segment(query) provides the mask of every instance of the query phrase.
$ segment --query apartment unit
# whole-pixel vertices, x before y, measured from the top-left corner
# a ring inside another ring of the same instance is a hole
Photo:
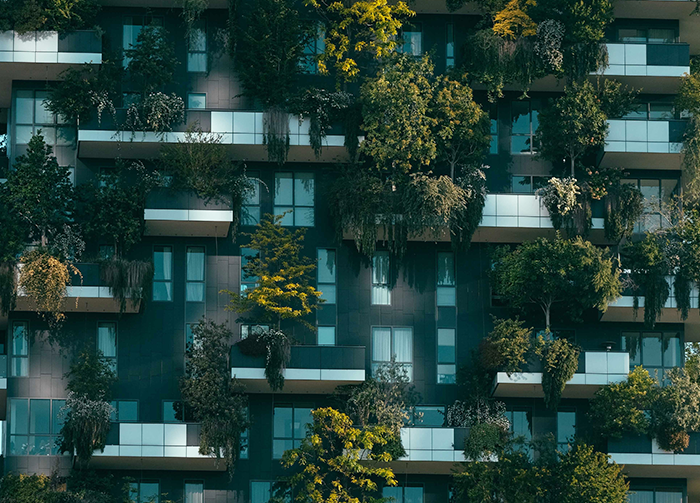
[[[489,251],[493,243],[515,244],[554,233],[550,216],[534,192],[551,176],[551,165],[537,156],[534,138],[540,109],[564,88],[551,77],[534,82],[525,100],[515,88],[491,104],[477,82],[474,95],[490,113],[492,141],[486,160],[488,193],[482,221],[468,250],[455,252],[447,239],[429,238],[412,240],[400,268],[381,247],[369,263],[358,252],[352,239],[338,239],[328,206],[329,169],[347,159],[341,125],[328,132],[320,158],[311,149],[307,122],[290,119],[289,152],[286,163],[269,162],[264,136],[264,106],[245,96],[229,54],[215,51],[215,34],[227,28],[228,1],[212,0],[196,26],[196,43],[183,37],[180,3],[174,0],[105,0],[97,21],[101,31],[0,33],[0,133],[6,134],[6,167],[26,151],[31,135],[41,129],[61,166],[69,166],[74,185],[94,184],[120,160],[155,160],[163,143],[177,143],[195,122],[206,132],[218,133],[232,158],[244,161],[258,188],[245,200],[237,237],[230,234],[238,209],[162,188],[147,196],[144,239],[131,250],[131,257],[154,261],[155,273],[150,299],[123,312],[101,279],[98,264],[79,264],[83,279],[68,288],[64,329],[90,341],[109,358],[117,374],[112,427],[105,452],[96,452],[91,466],[134,480],[139,503],[162,494],[184,503],[267,503],[273,481],[285,473],[279,462],[284,450],[298,446],[313,408],[331,404],[328,396],[339,385],[362,383],[378,365],[393,358],[404,365],[423,401],[416,409],[420,418],[401,431],[407,456],[393,464],[400,486],[389,493],[400,503],[438,503],[451,497],[451,471],[463,459],[464,430],[444,427],[444,408],[458,399],[457,370],[472,365],[471,354],[493,326],[492,317],[508,315],[491,289]],[[228,326],[239,339],[251,328],[238,322],[239,314],[225,310],[229,297],[222,290],[243,291],[255,281],[243,274],[247,237],[264,214],[287,212],[282,225],[305,229],[304,254],[319,262],[315,283],[326,301],[315,315],[316,333],[299,332],[299,344],[292,347],[283,391],[270,391],[261,361],[231,349],[231,374],[247,386],[251,423],[233,478],[217,460],[199,454],[199,425],[178,418],[179,381],[185,370],[185,350],[193,327],[203,316]],[[666,200],[681,191],[681,150],[685,119],[673,104],[682,76],[690,70],[690,57],[700,53],[700,18],[690,16],[696,3],[682,0],[618,0],[607,40],[609,64],[601,75],[642,89],[635,110],[612,120],[599,165],[624,167],[628,182],[639,188],[648,201]],[[700,341],[696,312],[684,321],[671,310],[651,331],[635,315],[630,297],[622,297],[602,316],[587,312],[583,323],[561,326],[582,349],[578,370],[567,386],[557,413],[544,407],[541,367],[510,375],[497,373],[492,394],[505,403],[513,434],[530,439],[552,432],[563,446],[585,425],[588,401],[600,387],[623,379],[636,364],[659,371],[684,365],[684,343]],[[3,421],[2,450],[5,473],[67,473],[71,458],[57,453],[53,443],[60,429],[59,410],[65,403],[69,358],[45,340],[46,323],[33,312],[32,303],[19,297],[16,309],[0,320],[0,417]],[[170,35],[179,64],[167,92],[175,92],[186,104],[185,121],[164,135],[120,130],[130,98],[128,81],[115,115],[69,125],[44,107],[50,86],[66,68],[101,64],[104,59],[135,44],[140,30],[152,22],[164,27]],[[634,502],[699,502],[700,494],[700,434],[692,434],[689,448],[679,454],[664,452],[649,438],[632,438],[610,443],[607,450],[630,478]],[[476,9],[469,5],[451,14],[440,0],[413,4],[417,14],[403,33],[404,50],[417,55],[430,52],[439,74],[461,64],[470,54],[462,49],[467,32],[476,22]],[[592,241],[602,244],[603,208],[592,207]],[[312,68],[304,78],[318,86],[335,85]],[[93,254],[110,243],[87,243]],[[527,322],[543,329],[543,319]]]

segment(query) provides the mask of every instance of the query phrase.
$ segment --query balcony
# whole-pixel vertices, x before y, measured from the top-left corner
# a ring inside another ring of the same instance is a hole
[[[579,365],[573,378],[568,381],[562,395],[565,398],[592,398],[594,394],[601,386],[625,380],[630,370],[629,357],[628,352],[600,351],[582,351],[579,357]],[[544,397],[542,386],[542,367],[539,361],[529,363],[527,371],[514,373],[509,376],[504,372],[498,372],[493,383],[493,397],[521,397],[540,398]]]
[[[227,237],[234,216],[231,204],[223,203],[206,202],[193,194],[173,191],[168,189],[156,189],[148,195],[144,212],[145,226],[145,236],[203,237]]]
[[[104,117],[99,125],[96,119],[80,126],[78,133],[79,157],[108,158],[118,156],[129,158],[149,158],[158,156],[161,143],[176,143],[185,140],[185,132],[189,126],[197,125],[202,131],[220,135],[222,144],[227,146],[233,157],[250,161],[268,161],[264,137],[264,113],[259,111],[219,111],[191,110],[187,112],[185,124],[177,126],[173,132],[164,133],[121,131],[119,125],[125,123],[126,109],[118,109],[115,122],[113,117]],[[324,147],[320,160],[316,158],[310,146],[309,132],[310,120],[305,120],[300,124],[297,116],[289,116],[289,140],[290,146],[288,160],[295,162],[330,162],[347,160],[344,145],[344,134],[338,130],[333,130],[324,140]]]
[[[554,235],[554,230],[549,213],[538,196],[531,194],[487,194],[481,222],[473,238],[474,242],[518,242],[539,237],[550,237]],[[604,227],[604,218],[598,208],[594,207],[593,212],[591,241],[601,240]],[[503,231],[508,228],[508,232]]]
[[[102,46],[101,37],[95,30],[84,30],[58,36],[58,32],[31,32],[21,35],[13,31],[0,32],[0,108],[10,108],[10,103],[12,80],[37,80],[44,81],[57,79],[61,72],[74,65],[81,65],[86,63],[101,64],[102,60]],[[42,65],[39,72],[38,65]]]
[[[104,452],[95,451],[90,467],[100,469],[163,470],[217,471],[225,471],[225,462],[217,460],[214,456],[204,456],[199,453],[200,426],[196,424],[129,423],[113,423],[108,438]]]
[[[602,75],[614,77],[624,83],[638,87],[643,87],[646,93],[667,93],[676,91],[683,75],[690,72],[690,46],[686,43],[667,44],[641,43],[607,43],[608,57],[609,66],[602,71]]]
[[[99,264],[89,263],[82,263],[76,265],[82,276],[82,282],[80,276],[73,276],[73,284],[67,287],[64,301],[63,312],[98,313],[121,313],[119,303],[112,295],[110,288],[104,285],[101,280]],[[15,311],[36,311],[36,303],[19,289]],[[138,306],[134,307],[131,303],[127,302],[125,313],[138,313]]]
[[[280,393],[311,394],[320,394],[333,392],[338,385],[359,384],[365,381],[365,347],[321,346],[292,346],[290,360],[284,372],[285,384]],[[265,358],[243,355],[235,345],[231,350],[231,377],[236,378],[246,385],[246,391],[252,393],[272,393],[264,374]]]
[[[681,169],[681,152],[683,145],[683,137],[687,122],[683,120],[630,120],[619,119],[608,121],[609,128],[607,134],[602,166],[618,166],[637,169]]]
[[[469,432],[469,428],[444,428],[410,427],[401,429],[401,442],[408,455],[390,464],[396,473],[409,474],[451,474],[456,464],[465,461],[463,446]]]

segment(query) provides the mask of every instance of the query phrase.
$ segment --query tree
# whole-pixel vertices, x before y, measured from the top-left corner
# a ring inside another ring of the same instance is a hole
[[[536,137],[540,155],[546,159],[556,163],[565,158],[570,163],[571,177],[575,177],[575,170],[576,164],[585,155],[604,145],[608,127],[606,115],[602,109],[596,92],[589,80],[581,83],[574,82],[568,85],[563,96],[550,103],[550,106],[540,112],[539,122]]]
[[[303,318],[312,312],[317,307],[321,293],[310,285],[311,274],[316,268],[315,263],[301,254],[304,240],[305,229],[301,228],[291,232],[280,224],[285,216],[265,214],[254,232],[243,234],[251,239],[248,248],[256,251],[256,255],[249,256],[243,270],[247,278],[257,278],[256,286],[241,293],[226,291],[232,298],[227,310],[242,313],[249,313],[255,310],[256,320],[261,323],[274,323],[279,331],[283,320],[293,320],[313,329]]]
[[[72,195],[73,191],[68,167],[61,167],[53,156],[53,148],[45,143],[40,131],[30,139],[26,153],[15,159],[14,169],[9,173],[5,189],[5,200],[17,213],[19,217],[30,229],[30,237],[41,241],[41,246],[47,246],[49,239],[62,231],[64,223],[68,222],[71,211]]]
[[[285,451],[281,463],[286,469],[299,468],[295,473],[282,479],[276,486],[274,501],[284,502],[290,489],[294,491],[296,502],[312,501],[322,503],[328,502],[351,503],[384,501],[376,497],[383,486],[396,486],[397,482],[391,468],[376,465],[373,461],[388,462],[392,460],[392,456],[381,450],[386,445],[391,432],[386,426],[380,425],[369,428],[356,428],[349,417],[331,408],[323,408],[312,411],[313,422],[308,428],[307,434],[298,448]]]
[[[100,5],[94,0],[10,0],[3,3],[8,5],[0,5],[0,30],[13,29],[22,34],[31,31],[57,31],[61,34],[90,27],[100,9]]]
[[[115,374],[101,352],[82,351],[71,366],[70,370],[65,376],[68,380],[68,396],[63,411],[64,421],[58,442],[60,451],[70,453],[74,463],[80,468],[86,468],[95,450],[104,450],[109,430],[111,426],[110,418],[113,410],[110,404],[112,386],[116,380]]]
[[[494,328],[482,342],[479,349],[481,364],[488,369],[506,372],[509,376],[514,373],[522,371],[522,366],[527,363],[532,341],[532,328],[523,327],[524,322],[518,319],[494,319]]]
[[[241,447],[241,435],[249,426],[247,396],[242,393],[242,386],[234,379],[230,378],[230,364],[229,360],[231,332],[223,325],[219,325],[210,320],[204,318],[192,328],[193,342],[186,349],[187,360],[185,373],[180,382],[180,388],[186,407],[191,409],[195,420],[201,423],[199,454],[213,456],[218,459],[223,458],[230,476],[233,475]]]
[[[178,63],[173,47],[168,38],[168,32],[161,26],[151,24],[143,28],[138,35],[136,44],[126,49],[125,55],[128,59],[127,71],[131,78],[138,83],[144,95],[161,90],[162,87],[171,83]]]
[[[604,311],[609,303],[620,295],[621,288],[618,271],[605,250],[596,247],[578,237],[574,239],[563,239],[558,236],[552,241],[540,238],[532,242],[524,243],[513,250],[503,247],[499,248],[494,257],[494,264],[491,277],[494,289],[501,296],[514,308],[521,308],[528,304],[536,304],[544,313],[546,330],[550,328],[551,313],[553,306],[561,306],[563,311],[574,319],[578,319],[585,309],[596,308]]]
[[[325,27],[325,50],[320,56],[318,62],[320,73],[325,74],[335,71],[339,80],[347,82],[356,80],[365,61],[381,60],[391,54],[398,45],[397,36],[405,20],[416,14],[401,0],[393,4],[386,0],[361,0],[357,1],[345,0],[304,0],[305,5],[315,8],[323,20]]]

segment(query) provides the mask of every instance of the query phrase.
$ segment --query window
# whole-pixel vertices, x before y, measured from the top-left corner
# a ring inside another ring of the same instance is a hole
[[[249,226],[256,226],[260,221],[261,212],[260,205],[260,182],[258,178],[258,174],[251,172],[248,176],[252,183],[252,190],[246,191],[242,207],[242,225]]]
[[[438,341],[437,362],[437,384],[456,384],[456,330],[453,328],[439,328],[437,332]]]
[[[529,443],[532,439],[532,414],[530,410],[510,410],[506,412],[506,417],[509,421],[510,425],[510,432],[513,438],[517,440],[522,440],[524,443],[521,448],[526,452],[530,452]]]
[[[675,203],[675,198],[678,194],[680,190],[680,182],[677,178],[669,179],[663,179],[653,178],[641,179],[625,179],[620,182],[632,185],[640,190],[643,196],[644,212],[643,216],[635,226],[635,232],[640,233],[647,231],[652,231],[670,225],[667,219],[662,214],[662,208],[667,208]]]
[[[382,491],[382,496],[385,498],[393,498],[392,503],[423,503],[424,499],[423,487],[415,486],[406,486],[404,487],[384,487]]]
[[[678,42],[677,30],[672,28],[659,28],[637,27],[619,27],[617,30],[617,41],[623,43],[643,43],[672,44]]]
[[[541,175],[511,175],[511,192],[515,194],[534,194],[538,189],[546,186],[550,177]]]
[[[117,372],[117,328],[116,323],[112,322],[98,322],[97,347],[98,351],[100,351],[113,372]]]
[[[336,345],[336,326],[317,326],[317,345],[329,345],[331,346]]]
[[[557,445],[559,452],[563,453],[568,451],[574,439],[576,431],[576,411],[560,411],[557,412]]]
[[[29,366],[29,330],[27,322],[18,322],[13,322],[12,335],[11,371],[11,377],[24,377],[28,376]]]
[[[207,39],[204,21],[198,20],[190,31],[188,46],[188,57],[187,62],[188,72],[207,72]]]
[[[138,422],[138,400],[118,400],[110,402],[113,409],[111,417],[112,422]]]
[[[422,427],[442,427],[445,420],[445,406],[415,406],[412,411],[410,422],[411,426]]]
[[[155,269],[153,287],[153,301],[173,301],[172,280],[172,246],[166,246],[158,245],[154,247],[154,263]]]
[[[284,215],[281,224],[285,226],[314,226],[315,221],[314,212],[314,193],[315,179],[313,173],[297,173],[284,172],[275,174],[274,215]]]
[[[249,455],[249,429],[245,429],[240,436],[240,448],[239,459],[248,459]],[[249,410],[250,409],[246,408],[246,416],[249,420]]]
[[[511,154],[532,154],[536,152],[536,145],[534,145],[534,136],[538,126],[538,103],[534,100],[529,100],[525,101],[515,101],[511,103]]]
[[[15,144],[20,145],[28,144],[32,136],[41,132],[45,142],[52,146],[67,146],[73,144],[75,133],[73,126],[62,126],[65,122],[62,118],[58,117],[46,108],[45,101],[49,95],[48,91],[18,90],[15,97],[14,121],[15,125]]]
[[[399,51],[417,57],[422,55],[422,27],[420,23],[418,23],[409,28],[405,29],[402,34],[402,44]]]
[[[245,267],[247,263],[258,255],[258,251],[248,248],[241,248],[241,293],[251,288],[255,288],[256,285],[259,278],[256,276],[251,276],[247,274]]]
[[[205,247],[188,247],[186,253],[186,301],[191,302],[204,302],[205,298]]]
[[[325,29],[322,23],[318,22],[316,25],[315,36],[309,38],[307,43],[304,48],[304,52],[301,62],[302,72],[309,74],[318,74],[318,57],[325,52]]]
[[[271,481],[251,481],[251,494],[250,503],[268,503],[273,495],[275,483],[277,482]],[[289,491],[284,498],[285,503],[291,503],[291,494]]]
[[[124,18],[123,27],[123,43],[122,47],[124,52],[137,46],[138,44],[138,37],[145,26],[151,25],[156,26],[162,26],[162,18],[153,18],[142,16],[129,16]],[[125,56],[124,55],[123,66],[127,67],[131,59]]]
[[[498,138],[499,130],[498,113],[498,109],[496,105],[492,105],[489,109],[490,115],[490,136],[491,136],[489,149],[489,153],[494,155],[498,154]]]
[[[174,400],[164,400],[162,405],[163,407],[163,422],[166,423],[183,422],[181,418],[181,414],[178,413],[178,411],[181,407],[181,402]]]
[[[680,334],[676,332],[663,333],[659,332],[622,332],[621,349],[629,352],[630,370],[640,365],[647,369],[653,377],[656,371],[658,380],[663,379],[666,370],[675,367],[680,367],[683,362],[682,346]]]
[[[332,249],[317,249],[317,259],[318,263],[317,270],[317,284],[318,289],[321,293],[321,298],[324,299],[326,304],[336,304],[336,250]]]
[[[184,498],[184,503],[204,503],[204,483],[201,481],[185,481]]]
[[[631,489],[628,494],[629,503],[683,503],[686,501],[681,490],[677,489],[661,490],[653,490],[649,489],[639,490]]]
[[[241,329],[240,338],[244,339],[252,335],[256,335],[266,333],[270,329],[269,325],[253,325],[245,324],[241,325]]]
[[[98,254],[100,259],[105,260],[109,260],[113,257],[115,252],[114,250],[114,246],[112,245],[99,245],[99,249]]]
[[[35,399],[10,399],[10,455],[55,455],[60,454],[55,444],[57,437],[63,425],[63,415],[61,410],[65,405],[65,400]]]
[[[456,306],[455,272],[455,257],[453,252],[438,252],[437,257],[438,266],[437,281],[437,306]]]
[[[142,481],[138,482],[129,482],[129,496],[132,503],[160,503],[160,491],[159,482],[155,481]]]
[[[189,93],[188,96],[187,109],[206,109],[206,93]]]
[[[449,70],[455,67],[455,51],[454,28],[454,23],[446,23],[446,69]]]
[[[374,254],[372,261],[372,280],[371,305],[391,305],[390,274],[390,257],[389,252],[383,251],[379,251]]]
[[[274,406],[273,429],[273,459],[280,459],[285,451],[291,449],[299,447],[302,439],[306,437],[306,425],[312,422],[311,407],[285,406]]]
[[[641,103],[635,103],[629,111],[621,117],[624,119],[629,120],[642,120],[646,121],[651,120],[673,120],[679,118],[679,117],[672,102],[643,102]]]
[[[407,373],[409,380],[413,381],[413,328],[374,327],[372,330],[372,372],[375,373],[377,368],[384,364],[390,363],[393,357],[397,363],[402,364]]]

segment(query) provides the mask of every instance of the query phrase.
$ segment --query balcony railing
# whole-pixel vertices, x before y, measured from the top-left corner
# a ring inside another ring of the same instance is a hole
[[[677,154],[681,152],[683,141],[683,135],[687,125],[687,121],[681,120],[664,120],[654,121],[617,119],[608,121],[609,126],[604,152],[620,152]]]
[[[644,435],[628,435],[620,439],[608,439],[608,452],[612,460],[619,464],[625,465],[625,471],[631,476],[678,477],[686,477],[685,471],[693,471],[693,477],[697,478],[697,471],[700,466],[700,433],[689,433],[690,439],[689,446],[678,454],[662,450],[655,441]]]
[[[199,424],[139,423],[112,423],[104,451],[95,451],[92,463],[96,469],[117,468],[164,470],[225,470],[225,464],[217,461],[214,456],[206,456],[199,454],[199,440],[201,428]]]
[[[102,43],[100,35],[96,31],[90,30],[72,32],[61,36],[56,32],[30,32],[22,34],[12,31],[0,32],[0,62],[29,63],[52,63],[75,64],[91,63],[98,64],[102,63]]]
[[[630,368],[628,352],[606,351],[582,351],[579,356],[579,363],[574,377],[568,381],[563,393],[565,398],[590,398],[600,386],[622,381],[626,379]],[[532,397],[543,397],[542,382],[542,366],[540,360],[535,360],[528,363],[526,370],[509,375],[504,372],[498,372],[493,382],[493,395],[499,397],[523,396]]]
[[[689,45],[684,43],[671,44],[637,43],[607,43],[609,65],[602,73],[609,76],[638,76],[661,77],[680,77],[690,71],[690,64]]]
[[[145,224],[145,235],[152,236],[212,237],[226,237],[234,216],[231,203],[211,201],[207,202],[191,193],[174,191],[166,188],[153,190],[148,196],[144,213]]]
[[[356,346],[302,346],[291,346],[290,360],[284,372],[285,380],[285,386],[282,392],[289,393],[319,393],[332,392],[338,385],[347,384],[358,384],[365,381],[365,348]],[[263,356],[255,357],[242,354],[238,347],[234,346],[231,350],[231,376],[241,380],[246,386],[246,390],[250,392],[271,392],[264,374],[265,360]]]

